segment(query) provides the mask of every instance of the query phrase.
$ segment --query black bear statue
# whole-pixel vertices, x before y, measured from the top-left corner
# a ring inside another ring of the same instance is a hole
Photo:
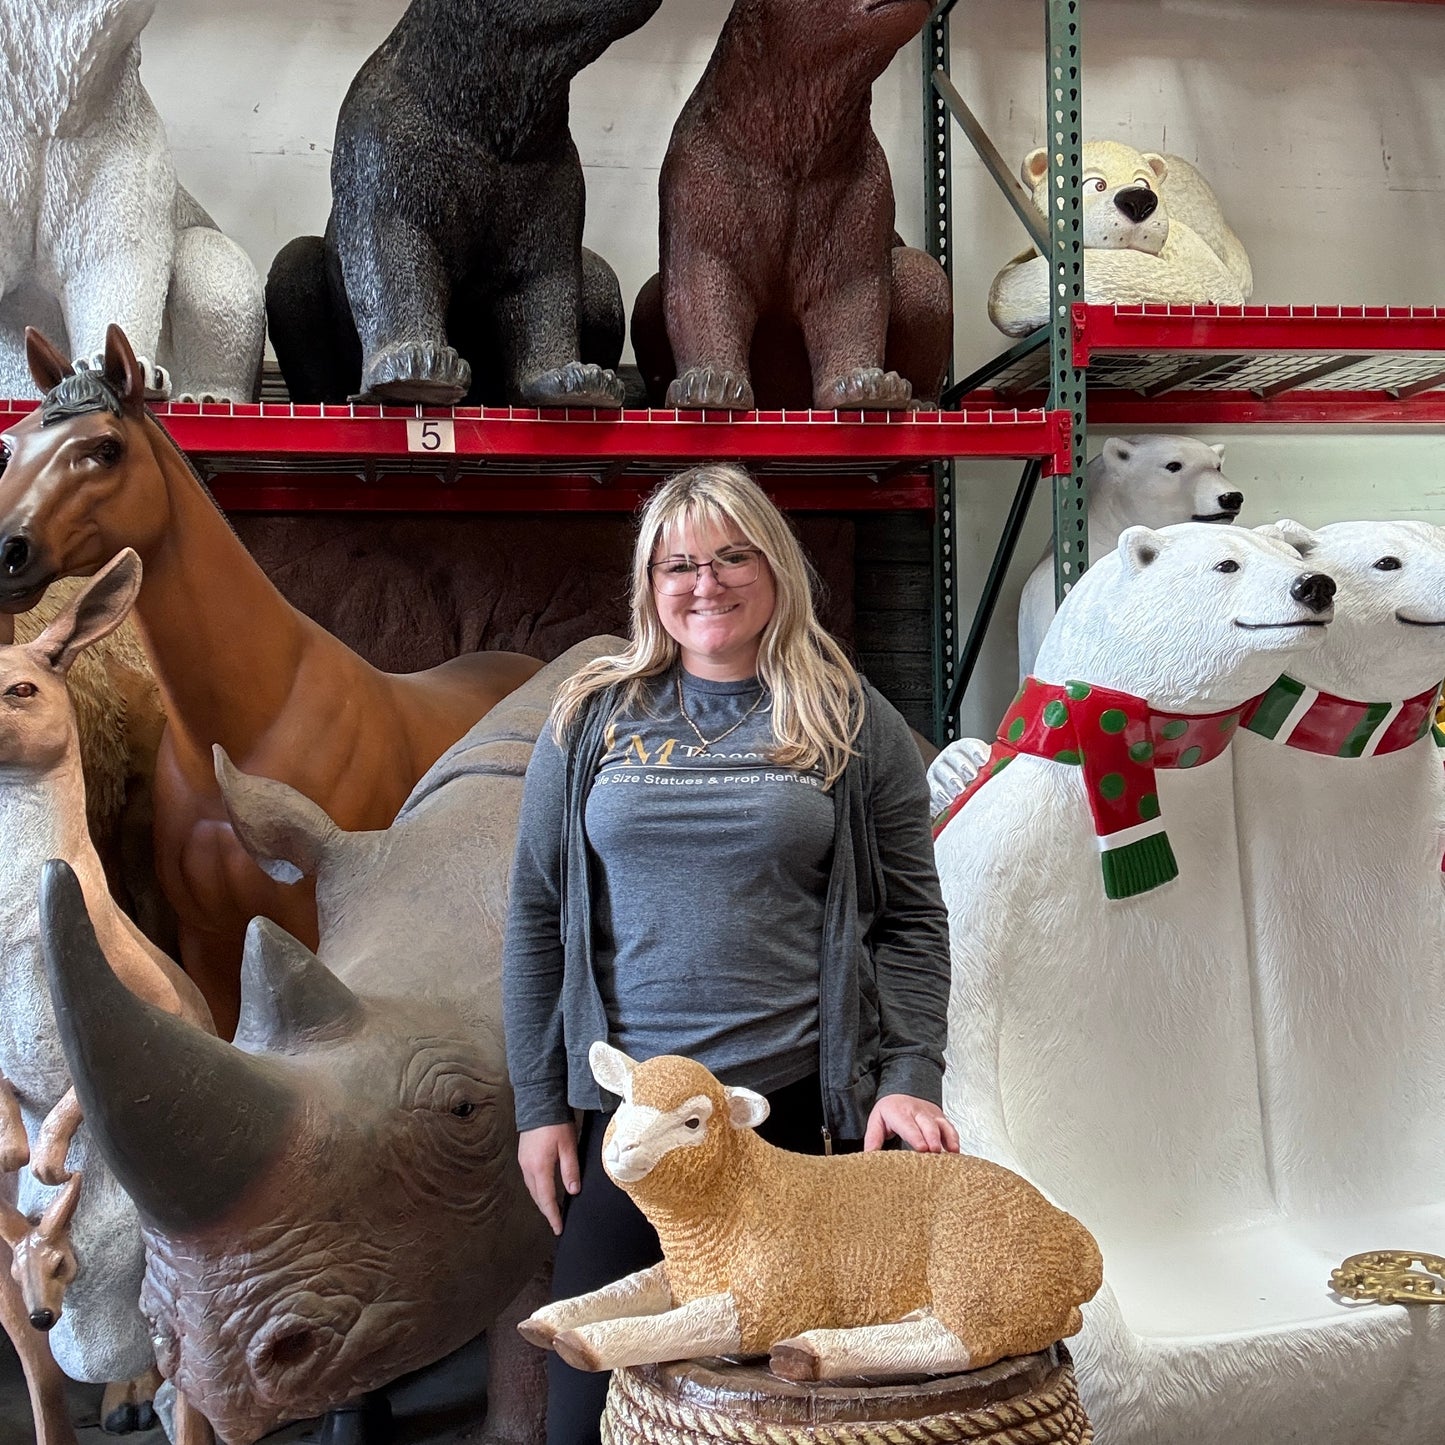
[[[333,205],[325,236],[296,238],[279,253],[268,276],[266,301],[271,338],[293,402],[342,402],[355,395],[374,401],[446,405],[459,402],[549,406],[621,406],[624,388],[614,372],[626,332],[618,279],[604,260],[582,246],[585,192],[581,163],[569,129],[569,90],[576,74],[652,16],[662,0],[413,0],[395,28],[359,71],[340,109],[331,170]]]

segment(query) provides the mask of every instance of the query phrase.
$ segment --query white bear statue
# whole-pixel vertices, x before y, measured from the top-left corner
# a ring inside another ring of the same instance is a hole
[[[1390,1245],[1445,1250],[1445,894],[1441,874],[1445,770],[1432,726],[1445,672],[1445,530],[1422,522],[1346,522],[1311,531],[1287,521],[1260,531],[1282,537],[1338,582],[1337,617],[1323,646],[1297,658],[1263,700],[1236,743],[1236,803],[1255,983],[1267,1153],[1278,1201],[1338,1257]],[[1445,1409],[1445,1356],[1434,1410]]]
[[[25,324],[38,325],[84,363],[103,352],[107,325],[119,323],[146,364],[148,392],[249,401],[258,382],[265,331],[262,283],[251,262],[178,183],[163,125],[140,79],[140,33],[153,12],[156,0],[6,0],[0,8],[0,171],[6,182],[0,205],[0,393],[14,397],[34,394],[22,344]]]
[[[1242,305],[1253,294],[1252,270],[1243,246],[1225,221],[1214,193],[1198,170],[1182,157],[1144,152],[1114,141],[1090,141],[1083,144],[1083,228],[1085,300],[1090,303],[1156,303]],[[995,278],[988,301],[989,319],[1008,336],[1024,336],[1049,322],[1049,263],[1032,248],[1011,261]],[[1041,212],[1047,214],[1047,151],[1036,148],[1023,161],[1021,176]]]
[[[1087,467],[1089,557],[1102,557],[1114,549],[1122,532],[1132,524],[1158,528],[1189,521],[1231,523],[1243,507],[1244,495],[1223,475],[1223,446],[1206,444],[1189,437],[1162,435],[1109,437]],[[1052,552],[1041,559],[1027,580],[1021,594],[1018,617],[1019,678],[1030,674],[1040,645],[1055,612]]]

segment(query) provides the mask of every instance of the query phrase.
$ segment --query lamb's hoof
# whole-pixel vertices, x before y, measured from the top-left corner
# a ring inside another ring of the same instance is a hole
[[[597,1372],[605,1367],[586,1335],[585,1327],[559,1332],[552,1341],[552,1346],[564,1362],[576,1369],[591,1372]]]
[[[773,1344],[770,1353],[769,1366],[774,1375],[787,1380],[797,1382],[812,1382],[822,1379],[822,1362],[814,1346],[801,1336]]]
[[[558,1334],[556,1327],[534,1315],[518,1323],[517,1329],[522,1338],[530,1344],[545,1350],[551,1347]]]
[[[139,355],[135,358],[143,373],[144,385],[144,400],[148,402],[159,402],[171,399],[171,378],[166,369],[154,363],[149,359]],[[103,374],[105,369],[105,353],[98,353],[90,357],[77,359],[75,363],[76,369],[84,369]]]
[[[908,408],[912,399],[912,385],[896,372],[873,368],[860,368],[837,378],[823,387],[816,398],[816,408],[824,410],[900,410]]]
[[[614,372],[596,365],[574,361],[520,383],[518,404],[542,408],[561,407],[582,407],[620,408],[625,398],[625,386]]]
[[[363,398],[386,403],[419,404],[443,406],[454,405],[464,397],[471,384],[471,367],[453,347],[428,343],[395,343],[372,355],[361,378]]]
[[[691,367],[682,373],[670,384],[666,398],[666,407],[686,410],[701,409],[752,410],[755,405],[753,389],[748,375],[710,366]]]
[[[107,1434],[132,1434],[141,1428],[138,1422],[138,1410],[134,1403],[126,1402],[119,1405],[107,1414],[101,1422],[101,1429]]]

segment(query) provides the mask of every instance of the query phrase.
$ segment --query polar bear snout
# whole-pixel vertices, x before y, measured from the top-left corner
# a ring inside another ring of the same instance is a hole
[[[1237,491],[1233,491],[1219,495],[1218,500],[1220,511],[1235,516],[1242,510],[1244,502],[1243,494]]]
[[[1323,573],[1308,573],[1298,576],[1290,587],[1290,596],[1317,614],[1332,608],[1337,588],[1333,578]]]
[[[1157,208],[1159,202],[1156,193],[1147,187],[1139,186],[1119,190],[1114,198],[1115,204],[1131,222],[1137,225],[1149,218]]]

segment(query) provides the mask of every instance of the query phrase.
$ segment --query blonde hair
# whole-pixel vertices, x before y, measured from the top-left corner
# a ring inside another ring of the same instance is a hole
[[[566,738],[590,698],[609,687],[621,685],[618,711],[638,706],[650,681],[677,664],[680,647],[664,628],[656,604],[648,565],[659,539],[689,524],[695,528],[732,524],[767,561],[775,579],[776,604],[759,642],[758,677],[771,694],[775,745],[770,755],[777,764],[806,770],[819,767],[830,787],[843,772],[861,724],[861,679],[840,646],[817,621],[813,598],[814,573],[786,519],[756,483],[738,466],[711,464],[691,468],[670,478],[654,491],[641,515],[632,564],[630,641],[621,653],[592,661],[561,685],[550,717],[557,740]]]

